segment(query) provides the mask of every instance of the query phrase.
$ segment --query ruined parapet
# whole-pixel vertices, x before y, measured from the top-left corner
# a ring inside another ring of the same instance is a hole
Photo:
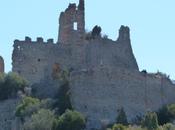
[[[60,15],[59,22],[59,29],[58,42],[61,43],[69,43],[81,41],[84,37],[85,29],[85,22],[84,5],[84,0],[80,0],[77,8],[76,4],[69,4],[68,8],[67,8],[64,13],[63,11]]]
[[[133,52],[131,44],[130,35],[130,30],[128,26],[126,26],[122,25],[119,30],[119,34],[118,38],[116,42],[121,46],[121,52],[119,53],[124,53],[124,54],[128,60],[129,65],[132,65],[134,69],[135,70],[139,71],[139,68]],[[122,61],[126,61],[126,59],[124,58],[122,58]]]
[[[117,40],[117,41],[121,42],[122,41],[130,41],[130,31],[129,27],[125,26],[122,25],[119,30],[119,36]]]
[[[2,57],[0,55],[0,73],[4,73],[4,61]]]

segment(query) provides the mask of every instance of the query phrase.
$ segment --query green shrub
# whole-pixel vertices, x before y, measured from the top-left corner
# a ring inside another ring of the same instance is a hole
[[[168,107],[168,111],[170,114],[173,120],[175,117],[175,104],[172,104],[167,106]]]
[[[34,113],[35,113],[41,109],[48,109],[52,108],[53,104],[53,100],[50,99],[40,100],[36,98],[28,97],[24,97],[21,102],[16,108],[16,113],[15,113],[17,117],[26,118],[24,117],[29,117]]]
[[[142,124],[143,116],[144,115],[138,114],[140,115],[136,115],[135,118],[132,119],[132,124],[137,125],[138,125],[138,126]]]
[[[129,130],[148,130],[144,128],[142,128],[139,126],[130,126],[126,129]]]
[[[117,125],[118,124],[128,125],[127,117],[125,112],[123,108],[122,108],[118,110],[118,115],[116,121]]]
[[[70,93],[69,82],[66,82],[60,86],[58,93],[56,99],[57,97],[57,100],[54,106],[54,107],[58,108],[57,114],[58,113],[60,115],[64,113],[67,109],[72,110],[72,107],[70,97]]]
[[[24,88],[25,86],[26,88],[27,84],[26,80],[25,80],[17,74],[15,73],[10,72],[10,74],[9,72],[6,76],[5,74],[0,74],[0,100],[5,100],[9,98],[15,97],[17,96],[17,92],[20,90],[24,92]]]
[[[164,106],[160,109],[159,110],[157,113],[159,125],[163,125],[167,123],[172,122],[175,118],[175,104],[170,104],[172,105],[168,105]]]
[[[3,73],[0,73],[0,85],[2,85],[5,81],[5,76],[7,76]]]
[[[99,37],[101,37],[101,31],[102,31],[101,27],[96,25],[93,29],[91,34],[92,36],[92,38]]]
[[[53,128],[53,130],[83,130],[85,128],[85,124],[86,122],[84,116],[78,112],[74,111],[67,110],[63,115],[59,117],[59,118],[56,122]]]
[[[29,97],[24,97],[21,103],[21,104],[18,105],[16,109],[16,116],[21,117],[22,118],[26,116],[30,116],[32,113],[37,111],[37,106],[41,105],[40,104],[40,100],[35,98]]]
[[[62,115],[67,109],[72,110],[71,100],[70,99],[70,95],[69,80],[70,73],[69,71],[71,70],[61,70],[60,68],[60,70],[56,77],[58,78],[56,78],[60,83],[60,87],[59,85],[58,91],[55,96],[55,100],[56,99],[54,104],[53,107],[58,115]]]
[[[40,110],[36,113],[32,115],[31,119],[28,120],[30,121],[25,122],[24,125],[24,130],[51,130],[53,126],[53,123],[55,119],[53,112],[49,111],[51,110],[42,109]]]
[[[149,130],[155,130],[159,127],[158,126],[157,114],[153,112],[147,112],[142,122],[142,127],[147,128]]]
[[[112,130],[126,130],[126,126],[125,126],[121,124],[114,124],[114,127],[113,125]]]
[[[173,124],[169,123],[163,125],[163,130],[175,130],[175,126]]]
[[[169,110],[168,111],[168,106],[164,106],[160,109],[159,110],[157,113],[158,121],[159,125],[163,125],[169,122],[171,122],[171,121],[173,117]]]

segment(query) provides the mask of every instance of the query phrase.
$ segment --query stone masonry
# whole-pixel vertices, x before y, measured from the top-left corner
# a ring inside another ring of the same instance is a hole
[[[0,55],[0,73],[4,73],[4,61],[2,57]]]
[[[49,39],[45,42],[43,38],[39,38],[35,41],[32,41],[31,38],[27,37],[23,40],[14,40],[14,48],[12,58],[13,62],[12,63],[13,66],[12,71],[18,73],[29,81],[30,85],[37,84],[46,84],[43,88],[45,97],[53,95],[54,81],[53,73],[59,70],[59,68],[69,70],[70,72],[70,78],[71,100],[73,107],[84,114],[87,118],[87,129],[100,128],[103,122],[113,123],[118,115],[117,110],[123,107],[130,122],[138,115],[142,115],[147,111],[155,111],[165,104],[175,103],[175,86],[166,76],[159,74],[148,74],[145,72],[139,72],[138,66],[132,50],[130,38],[130,29],[123,25],[119,30],[119,35],[116,41],[105,38],[86,39],[85,29],[84,0],[80,0],[78,7],[74,4],[70,4],[66,10],[60,14],[59,25],[59,32],[58,41],[54,43],[53,39]]]
[[[84,4],[84,0],[80,0],[77,8],[76,4],[69,4],[68,8],[64,11],[66,12],[61,12],[59,20],[59,31],[58,42],[63,43],[72,43],[72,40],[74,40],[74,42],[81,42],[82,38],[83,39],[85,31],[85,25]]]
[[[20,100],[14,99],[8,99],[10,100],[1,101],[0,104],[0,113],[1,111],[0,118],[0,130],[20,130],[15,128],[17,128],[15,113],[16,107],[19,101]]]

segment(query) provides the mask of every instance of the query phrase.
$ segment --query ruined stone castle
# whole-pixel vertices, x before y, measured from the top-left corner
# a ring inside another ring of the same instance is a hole
[[[70,76],[71,102],[75,110],[79,111],[85,115],[87,119],[87,129],[96,128],[100,128],[102,124],[106,123],[107,124],[115,122],[118,113],[116,112],[122,107],[123,107],[130,122],[138,115],[143,114],[147,111],[156,111],[163,105],[173,103],[175,102],[175,87],[169,78],[161,74],[148,74],[146,71],[140,72],[131,47],[130,34],[129,27],[123,26],[119,29],[119,35],[116,41],[111,40],[107,38],[97,37],[93,39],[87,39],[85,29],[85,11],[84,0],[80,0],[78,6],[75,4],[70,4],[66,10],[60,14],[59,25],[59,33],[57,43],[52,38],[45,41],[39,36],[35,42],[30,37],[26,37],[25,40],[14,40],[14,48],[12,58],[13,72],[16,72],[28,80],[33,89],[38,88],[40,97],[45,98],[52,96],[57,85],[53,75],[58,69],[69,70]]]

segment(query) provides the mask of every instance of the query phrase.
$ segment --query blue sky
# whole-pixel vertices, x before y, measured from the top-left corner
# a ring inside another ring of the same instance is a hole
[[[86,0],[86,29],[91,30],[94,25],[99,25],[102,27],[103,33],[108,35],[113,40],[117,39],[118,35],[118,30],[121,25],[126,25],[130,27],[131,31],[131,38],[133,50],[139,66],[140,70],[145,69],[149,72],[155,72],[158,70],[162,72],[166,73],[171,76],[171,78],[175,79],[175,62],[174,58],[175,54],[175,13],[175,1],[173,0],[103,0]],[[78,3],[78,0],[1,0],[0,3],[0,55],[4,56],[6,67],[6,72],[11,71],[11,58],[13,47],[13,40],[18,39],[23,40],[25,36],[30,36],[34,41],[38,36],[42,36],[44,39],[53,38],[57,41],[58,29],[58,18],[61,11],[65,10],[69,3],[72,2]]]

